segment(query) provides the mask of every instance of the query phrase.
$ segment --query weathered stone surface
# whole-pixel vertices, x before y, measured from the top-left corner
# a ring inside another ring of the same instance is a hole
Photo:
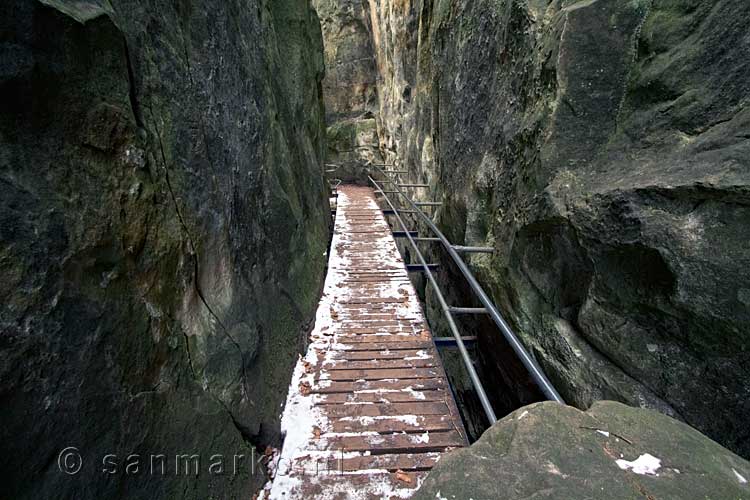
[[[326,159],[330,169],[337,168],[331,174],[342,181],[364,183],[368,182],[365,173],[359,165],[363,162],[383,162],[379,150],[379,141],[374,113],[378,110],[377,87],[377,73],[371,36],[369,4],[364,0],[312,0],[320,18],[324,42],[325,64],[325,77],[323,81],[323,89],[328,129],[328,149]]]
[[[328,122],[331,123],[343,118],[353,118],[377,109],[377,96],[376,89],[377,75],[370,32],[369,6],[365,0],[313,0],[313,4],[319,16],[324,40],[324,49],[326,70],[323,82],[324,97]]]
[[[750,374],[749,295],[750,140],[750,68],[745,61],[750,45],[750,4],[739,0],[637,1],[597,0],[593,1],[371,0],[372,29],[381,80],[379,88],[381,142],[412,172],[411,179],[433,186],[416,194],[444,201],[435,218],[453,243],[496,247],[496,254],[471,256],[471,266],[568,402],[584,409],[598,399],[612,399],[659,410],[684,420],[738,453],[749,455]],[[480,355],[492,352],[487,328],[480,330]],[[539,396],[519,395],[519,403]]]
[[[250,473],[250,450],[278,442],[278,418],[293,364],[313,313],[322,281],[330,216],[321,169],[325,145],[321,82],[323,75],[322,41],[318,19],[306,0],[200,2],[9,0],[0,5],[0,273],[4,282],[0,290],[0,437],[3,498],[248,498],[265,479],[262,470]],[[125,459],[130,453],[168,455],[166,476],[145,473],[125,476]],[[85,462],[74,477],[58,471],[58,452],[68,446],[77,446]],[[224,454],[228,471],[235,453],[247,454],[241,474],[209,475],[211,455]],[[200,454],[200,475],[175,475],[174,455]],[[116,474],[102,473],[102,457],[116,453]]]
[[[750,494],[750,463],[720,446],[689,426],[657,412],[629,407],[615,402],[597,402],[588,412],[550,402],[536,404],[517,410],[494,425],[471,447],[456,450],[445,456],[431,472],[415,496],[415,500],[460,499],[489,500],[539,498],[571,499],[576,498],[607,498],[620,499],[651,498],[664,499],[747,498]],[[636,463],[653,465],[650,470],[640,469],[636,471],[625,462],[633,462],[645,455],[651,455]]]

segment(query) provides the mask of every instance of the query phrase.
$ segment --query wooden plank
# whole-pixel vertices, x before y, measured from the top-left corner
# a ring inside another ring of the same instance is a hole
[[[404,333],[402,334],[380,334],[376,333],[372,334],[363,333],[347,335],[340,334],[336,334],[337,339],[342,345],[369,344],[365,349],[372,350],[374,346],[385,347],[401,345],[405,348],[408,346],[412,347],[417,346],[432,347],[432,343],[428,340],[422,341],[416,340],[418,337]]]
[[[347,300],[341,301],[340,304],[360,304],[377,303],[384,304],[401,303],[405,300],[403,298],[383,297],[351,297]]]
[[[316,476],[329,476],[338,473],[344,481],[348,475],[341,474],[345,472],[354,472],[362,470],[385,470],[389,472],[404,471],[426,471],[432,468],[438,461],[441,455],[439,452],[410,453],[373,455],[361,454],[357,456],[346,455],[339,453],[333,452],[325,456],[300,457],[295,465],[298,470],[303,469]]]
[[[323,367],[330,370],[341,369],[372,369],[426,367],[430,367],[437,366],[438,362],[434,358],[430,357],[423,358],[406,356],[398,359],[385,360],[385,359],[355,361],[351,360],[339,360],[325,363]]]
[[[455,424],[450,415],[419,415],[410,419],[399,416],[389,418],[377,419],[365,417],[360,417],[356,419],[342,419],[334,420],[331,425],[332,432],[346,433],[357,432],[376,432],[383,433],[406,432],[447,431],[455,429]]]
[[[338,345],[331,346],[331,350],[336,350],[348,352],[355,351],[390,350],[390,351],[399,350],[424,349],[434,348],[432,341],[428,339],[421,339],[417,337],[407,337],[406,339],[392,340],[389,336],[388,340],[361,342],[356,339],[346,338],[339,338]]]
[[[311,388],[311,392],[324,394],[337,393],[350,393],[355,391],[380,389],[393,390],[398,390],[411,389],[417,391],[423,390],[442,389],[447,388],[447,382],[442,378],[435,378],[431,379],[390,380],[369,380],[340,382],[330,381],[320,381]]]
[[[414,391],[389,392],[357,392],[333,394],[319,397],[315,400],[315,404],[352,403],[377,402],[388,403],[403,402],[442,401],[451,396],[442,390]]]
[[[383,500],[382,494],[363,492],[363,488],[375,482],[381,485],[380,490],[415,490],[422,482],[428,472],[405,472],[397,477],[396,473],[368,474],[348,474],[332,473],[325,475],[315,476],[314,480],[304,481],[299,488],[298,495],[291,498],[311,499],[324,497],[328,500],[350,500],[353,492],[357,492],[357,499],[378,500]]]
[[[328,371],[331,380],[336,381],[373,380],[386,379],[415,379],[436,378],[443,374],[434,368],[412,368],[410,369],[380,369],[358,370],[332,370]]]
[[[436,357],[435,349],[415,349],[399,350],[395,351],[391,350],[348,351],[334,351],[329,355],[329,359],[336,361],[341,360],[348,360],[353,361],[357,360],[400,359],[425,355],[432,357]]]
[[[326,414],[330,417],[338,418],[342,417],[383,416],[416,415],[445,415],[449,414],[449,410],[444,402],[433,402],[388,403],[390,404],[374,403],[348,404],[340,404],[326,405],[325,410]]]
[[[451,448],[464,446],[465,442],[461,434],[453,431],[441,431],[411,434],[369,435],[359,436],[336,436],[320,440],[320,446],[325,449],[355,451],[377,451],[383,453],[405,453],[425,451],[442,451]]]
[[[385,469],[391,472],[395,472],[399,470],[406,471],[425,471],[431,469],[438,461],[441,453],[431,452],[426,453],[419,453],[393,454],[345,458],[339,461],[340,470],[349,471],[377,469]]]

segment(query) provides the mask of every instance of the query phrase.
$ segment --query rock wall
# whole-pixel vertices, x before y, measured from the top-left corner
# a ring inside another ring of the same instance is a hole
[[[313,4],[320,17],[324,43],[325,65],[326,69],[323,84],[327,126],[327,160],[329,170],[337,169],[332,175],[348,182],[366,183],[367,179],[360,165],[363,161],[382,162],[378,148],[378,138],[375,116],[378,108],[377,87],[378,72],[376,68],[371,34],[369,6],[365,0],[313,0]]]
[[[313,315],[323,278],[330,217],[322,170],[325,141],[321,84],[324,70],[319,20],[307,0],[262,0],[205,2],[10,0],[0,5],[0,274],[4,282],[0,290],[0,433],[4,498],[247,498],[265,481],[263,470],[250,471],[251,452],[278,443],[278,418],[294,363]],[[70,476],[58,470],[58,452],[69,445],[77,447],[84,461],[79,473]],[[199,454],[199,475],[176,471],[175,454]],[[149,473],[149,454],[167,455],[166,475]],[[223,476],[208,471],[212,455],[223,455]],[[130,453],[143,457],[139,467],[126,469]],[[233,474],[233,454],[247,455]],[[106,454],[116,455],[109,465],[101,462]]]
[[[379,127],[383,149],[410,170],[410,181],[428,182],[432,188],[415,194],[444,202],[435,218],[453,243],[495,247],[493,256],[471,256],[471,266],[568,402],[583,409],[603,398],[659,410],[683,420],[737,452],[750,457],[747,417],[750,413],[749,348],[750,208],[750,67],[745,63],[750,44],[750,4],[740,0],[641,1],[597,0],[370,0],[371,23],[379,73]],[[495,331],[481,328],[480,353],[505,349],[488,345]],[[500,361],[489,359],[487,364],[498,365],[498,379],[510,377]],[[442,277],[455,286],[449,270]],[[534,395],[518,394],[520,403]]]

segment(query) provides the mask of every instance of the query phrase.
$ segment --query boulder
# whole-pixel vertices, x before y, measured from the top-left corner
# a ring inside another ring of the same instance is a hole
[[[615,402],[603,401],[596,403],[586,412],[552,402],[538,403],[519,409],[498,422],[470,447],[456,450],[443,457],[429,474],[414,498],[418,500],[438,499],[513,500],[536,498],[565,499],[602,498],[625,499],[731,499],[750,498],[750,463],[685,424],[654,411],[634,408]]]

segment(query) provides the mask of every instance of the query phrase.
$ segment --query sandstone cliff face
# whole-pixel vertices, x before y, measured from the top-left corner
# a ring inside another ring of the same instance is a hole
[[[372,28],[378,65],[381,143],[411,171],[411,180],[430,183],[429,197],[444,202],[435,219],[454,243],[495,246],[493,256],[472,256],[470,264],[569,403],[585,408],[597,399],[614,399],[663,411],[684,420],[734,450],[749,456],[747,417],[750,413],[749,352],[750,206],[750,69],[748,65],[750,4],[740,0],[640,1],[598,0],[589,1],[371,0]],[[491,335],[480,331],[480,353],[487,353]],[[518,394],[521,403],[534,394]]]
[[[0,5],[0,215],[0,350],[0,433],[4,498],[248,498],[265,479],[262,472],[250,473],[250,449],[275,443],[279,413],[295,358],[313,313],[323,275],[330,217],[321,166],[325,145],[321,83],[323,74],[322,41],[318,19],[306,0],[200,2],[11,0]],[[147,461],[136,475],[125,476],[125,458],[130,454],[170,456],[165,477],[146,473]],[[84,460],[81,472],[71,477],[57,470],[58,452],[66,446],[77,446]],[[227,472],[235,453],[247,454],[241,474],[209,475],[210,455],[225,454]],[[175,474],[174,454],[200,454],[200,475]],[[102,473],[102,456],[116,453],[116,475]]]
[[[325,74],[323,85],[327,126],[327,160],[330,168],[336,167],[335,176],[347,181],[364,182],[366,178],[358,164],[363,161],[382,162],[378,147],[378,137],[374,113],[378,110],[377,85],[378,72],[376,68],[371,34],[369,6],[365,0],[313,0],[313,4],[319,16],[324,40]]]

